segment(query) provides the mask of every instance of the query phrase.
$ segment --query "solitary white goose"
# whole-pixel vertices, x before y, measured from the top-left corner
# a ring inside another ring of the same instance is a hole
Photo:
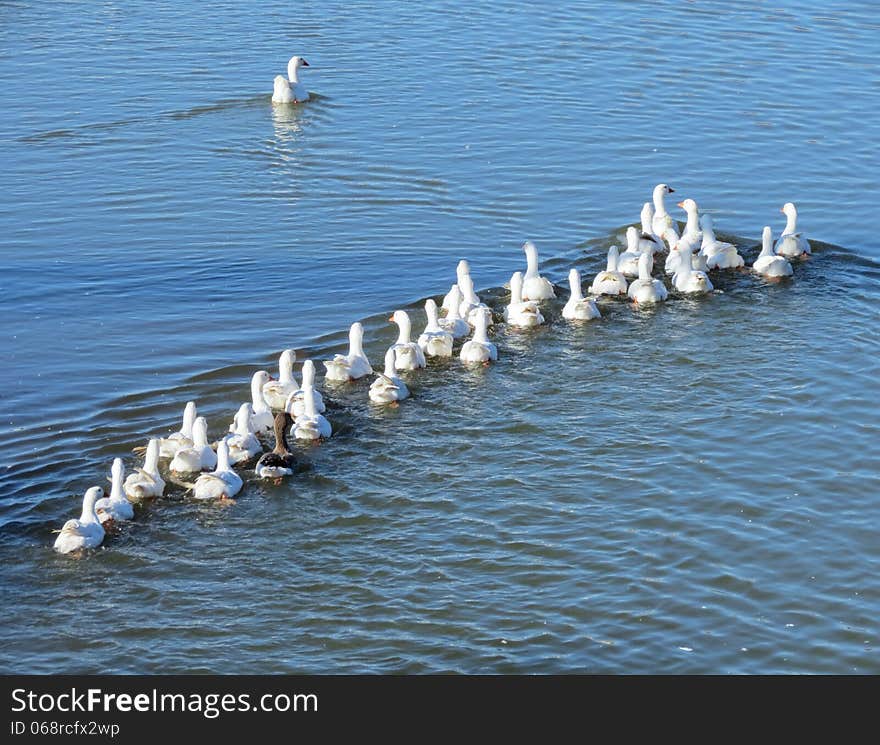
[[[645,202],[641,212],[641,232],[639,246],[640,250],[651,250],[653,253],[665,251],[667,248],[663,241],[654,231],[653,227],[654,209],[651,202]]]
[[[331,438],[332,428],[328,420],[315,409],[315,399],[313,395],[309,395],[309,391],[305,389],[303,397],[303,412],[296,418],[292,427],[292,434],[298,439],[314,440]]]
[[[204,473],[200,475],[193,486],[193,493],[195,498],[201,500],[216,500],[231,499],[235,497],[241,489],[243,484],[241,477],[231,468],[229,460],[229,446],[226,440],[222,440],[218,445],[217,454],[217,467],[212,473]]]
[[[459,282],[459,290],[461,291],[462,299],[460,306],[459,313],[471,326],[475,325],[476,317],[481,314],[484,309],[488,311],[488,306],[485,305],[475,293],[472,277],[469,274],[462,277]],[[489,318],[491,323],[491,312]]]
[[[309,63],[303,57],[293,56],[288,63],[288,79],[281,75],[276,76],[274,80],[273,103],[297,103],[309,100],[309,94],[307,88],[298,80],[298,68],[303,67],[308,67]]]
[[[228,462],[233,465],[249,460],[262,451],[262,447],[254,432],[252,423],[253,419],[252,405],[244,402],[237,411],[234,422],[234,431],[223,439],[227,443],[228,453]],[[218,445],[218,459],[219,457],[219,443]]]
[[[622,273],[618,271],[618,266],[619,252],[617,246],[612,246],[608,252],[606,270],[598,273],[588,289],[589,292],[598,295],[609,295],[614,296],[625,295],[627,291],[627,281]]]
[[[673,285],[678,291],[689,294],[700,294],[707,293],[713,290],[713,286],[706,273],[692,268],[692,255],[690,249],[686,248],[681,248],[681,260],[679,263],[677,271],[673,274],[672,281]]]
[[[134,516],[134,511],[131,503],[126,497],[123,491],[124,467],[121,458],[114,458],[111,470],[111,492],[109,498],[99,499],[95,504],[95,511],[101,523],[114,523],[132,520]]]
[[[409,396],[409,391],[404,381],[396,375],[395,358],[394,348],[390,348],[386,351],[384,372],[379,374],[375,381],[370,385],[369,396],[370,400],[376,403],[383,404],[391,403],[405,399]]]
[[[193,428],[193,424],[197,415],[196,404],[191,401],[186,404],[183,416],[183,421],[181,429],[166,438],[161,438],[158,440],[159,452],[159,456],[163,458],[173,458],[179,448],[192,446]]]
[[[450,306],[445,318],[439,319],[439,324],[442,329],[448,332],[456,339],[466,336],[470,333],[470,326],[467,321],[462,318],[460,312],[461,301],[462,299],[461,292],[457,284],[452,286],[450,293],[451,295]]]
[[[105,531],[95,511],[95,505],[97,501],[103,494],[103,490],[99,487],[91,487],[86,492],[83,499],[82,513],[79,519],[73,519],[66,521],[59,533],[54,544],[54,549],[61,553],[70,553],[78,550],[97,547],[104,539]]]
[[[466,363],[486,363],[499,359],[496,345],[488,341],[487,335],[490,311],[486,309],[479,311],[475,319],[475,329],[473,338],[464,343],[460,353],[460,359]]]
[[[295,417],[304,413],[305,407],[304,400],[306,396],[312,396],[315,410],[319,413],[323,413],[326,409],[322,394],[316,390],[314,385],[315,375],[314,363],[310,360],[306,360],[303,364],[302,371],[302,384],[300,388],[288,397],[284,407],[288,411]]]
[[[640,233],[636,227],[630,226],[627,230],[626,234],[627,242],[627,249],[624,253],[619,255],[617,266],[618,270],[626,277],[637,277],[639,272],[638,267],[642,251],[640,247]]]
[[[537,302],[523,300],[523,288],[524,280],[521,272],[515,272],[510,279],[511,298],[503,313],[504,318],[509,325],[522,328],[532,328],[544,323],[544,318],[539,309]]]
[[[123,487],[125,493],[130,499],[139,500],[162,496],[166,484],[158,472],[159,448],[159,440],[154,438],[149,440],[146,451],[144,464],[143,468],[138,468],[126,478]]]
[[[562,314],[563,318],[570,320],[590,320],[602,317],[597,304],[591,299],[585,298],[582,293],[581,282],[581,278],[579,272],[576,268],[572,268],[569,273],[570,297],[563,309]]]
[[[527,259],[527,269],[523,279],[522,297],[524,301],[539,301],[556,297],[555,291],[551,282],[539,274],[538,261],[538,252],[535,244],[531,241],[527,241],[522,245]]]
[[[744,266],[744,258],[738,254],[736,247],[731,243],[720,241],[715,237],[713,222],[711,215],[706,214],[699,218],[703,236],[700,253],[706,257],[706,264],[708,269],[723,269],[738,268]]]
[[[427,357],[451,357],[453,352],[453,336],[449,331],[442,329],[439,323],[437,304],[433,299],[428,299],[425,304],[427,323],[425,329],[416,342]]]
[[[336,354],[332,360],[323,362],[326,369],[325,379],[337,381],[348,381],[358,379],[374,372],[363,350],[363,327],[361,323],[356,322],[351,325],[349,335],[349,353],[345,355]]]
[[[639,277],[630,284],[628,295],[636,304],[652,304],[664,301],[669,297],[667,289],[661,281],[652,277],[653,256],[649,251],[643,254],[639,262]]]
[[[460,294],[457,302],[459,307],[462,299],[461,281],[464,276],[469,276],[470,272],[469,262],[463,259],[458,262],[456,269],[457,282],[451,286],[450,290],[445,296],[441,305],[441,309],[447,313],[452,309],[454,298],[453,292],[458,289]]]
[[[793,275],[792,267],[790,263],[784,256],[778,255],[774,252],[772,237],[772,232],[770,226],[765,226],[763,230],[762,239],[762,250],[759,256],[755,261],[752,268],[756,272],[768,278],[774,279]]]
[[[285,349],[281,354],[279,360],[279,376],[277,380],[270,379],[263,385],[262,396],[267,405],[274,410],[282,410],[290,394],[296,391],[298,386],[293,374],[293,366],[297,356],[293,349]]]
[[[426,367],[426,361],[423,351],[416,342],[411,341],[411,322],[408,314],[402,310],[396,310],[388,320],[398,325],[399,333],[397,342],[391,347],[395,352],[395,364],[397,370],[412,370]]]
[[[207,423],[204,417],[197,417],[193,427],[193,443],[192,447],[180,449],[171,461],[169,468],[174,474],[181,474],[194,473],[207,470],[213,470],[216,466],[217,459],[216,454],[208,442],[207,435]]]
[[[666,210],[665,201],[665,195],[676,191],[666,184],[658,184],[653,191],[654,216],[652,225],[653,229],[653,233],[662,238],[671,246],[678,241],[679,235],[675,222]]]
[[[797,211],[795,205],[790,202],[784,205],[781,210],[786,216],[787,220],[786,225],[781,235],[776,244],[776,253],[788,257],[799,257],[811,254],[811,248],[809,242],[801,233],[797,232]]]
[[[255,473],[259,478],[280,480],[284,477],[292,475],[295,468],[295,458],[290,452],[286,437],[287,430],[291,423],[291,416],[286,410],[275,415],[274,425],[275,439],[275,446],[273,450],[261,456],[255,467]]]

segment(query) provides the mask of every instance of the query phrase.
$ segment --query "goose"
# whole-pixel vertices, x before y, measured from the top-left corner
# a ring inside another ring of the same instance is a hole
[[[765,226],[763,230],[762,239],[762,250],[752,267],[754,271],[768,278],[772,279],[785,277],[793,275],[793,271],[791,263],[783,256],[777,255],[774,251],[772,239],[772,232],[770,226]]]
[[[308,101],[310,97],[307,88],[298,80],[298,68],[303,67],[310,67],[309,63],[303,57],[293,56],[288,63],[288,75],[287,79],[280,75],[275,76],[272,103],[296,103]]]
[[[281,354],[279,360],[279,376],[277,380],[270,379],[262,386],[262,398],[269,407],[274,410],[283,410],[289,395],[297,390],[298,386],[293,374],[293,366],[296,360],[296,352],[292,349],[285,349]]]
[[[289,449],[285,433],[292,422],[290,415],[286,410],[274,416],[275,446],[273,450],[261,456],[255,467],[255,473],[259,478],[268,479],[275,479],[278,483],[283,477],[292,475],[295,468],[295,460]]]
[[[270,408],[264,399],[262,391],[267,382],[273,379],[266,370],[261,370],[254,373],[251,383],[252,408],[251,415],[251,424],[255,434],[263,435],[273,430],[274,422],[274,416]]]
[[[315,409],[315,398],[307,388],[303,393],[303,412],[295,418],[291,429],[293,436],[297,439],[315,440],[331,438],[332,428],[328,420]]]
[[[459,290],[461,291],[462,299],[459,310],[460,316],[466,320],[471,326],[475,326],[476,318],[485,310],[489,310],[476,294],[474,290],[474,284],[471,276],[467,274],[459,282]],[[491,312],[488,319],[491,324]]]
[[[793,203],[789,202],[782,207],[780,211],[786,215],[787,220],[786,225],[776,244],[776,253],[787,257],[800,257],[811,254],[811,248],[809,242],[801,233],[797,232],[797,209]]]
[[[582,293],[580,272],[575,268],[572,268],[569,273],[570,297],[563,309],[562,314],[563,318],[570,320],[589,320],[600,318],[601,314],[597,305],[592,299],[585,298]]]
[[[262,451],[262,447],[254,432],[252,424],[253,419],[252,404],[243,402],[237,411],[234,422],[235,426],[234,431],[223,439],[227,444],[228,454],[228,462],[233,465],[249,460]],[[219,457],[219,443],[218,445],[218,459]]]
[[[450,333],[454,340],[466,336],[470,333],[470,326],[467,321],[461,317],[460,311],[462,296],[458,285],[453,285],[451,289],[452,298],[449,310],[445,318],[439,319],[439,324],[442,329]]]
[[[447,313],[451,310],[455,301],[454,290],[459,289],[459,297],[457,301],[459,307],[462,299],[461,292],[461,282],[464,276],[469,276],[470,272],[469,262],[463,259],[458,262],[456,269],[457,282],[451,286],[450,290],[445,296],[441,305],[441,309]]]
[[[189,401],[186,405],[184,410],[182,426],[180,430],[165,438],[158,439],[159,449],[159,456],[163,458],[173,458],[179,448],[192,446],[193,428],[193,424],[197,415],[196,405],[193,401]]]
[[[308,395],[312,396],[316,412],[321,413],[327,410],[321,393],[315,389],[314,385],[315,375],[315,369],[314,364],[311,360],[307,360],[303,363],[302,372],[302,384],[300,388],[289,396],[284,408],[296,417],[304,413],[304,398]]]
[[[418,338],[417,343],[426,357],[451,357],[453,352],[453,334],[442,328],[439,323],[437,304],[433,299],[428,299],[425,304],[425,310],[427,318],[427,323],[424,331]]]
[[[132,520],[134,516],[134,511],[131,503],[125,496],[123,490],[124,466],[121,458],[115,458],[111,468],[111,492],[109,498],[101,498],[95,504],[95,511],[101,523],[114,523]]]
[[[625,295],[627,290],[627,281],[622,273],[618,271],[618,266],[619,252],[617,246],[612,246],[608,252],[606,270],[598,273],[588,289],[589,292],[598,295],[609,295],[614,296]]]
[[[536,245],[530,240],[524,243],[522,247],[526,255],[527,261],[527,269],[523,277],[523,283],[522,296],[524,301],[539,301],[556,297],[555,291],[551,282],[539,274],[538,263],[538,253]]]
[[[206,470],[213,470],[216,466],[216,454],[208,442],[207,435],[207,423],[204,417],[197,417],[193,427],[193,447],[179,449],[169,466],[172,473],[177,474],[195,473]]]
[[[411,329],[411,322],[408,314],[402,310],[396,310],[388,320],[398,325],[399,333],[397,342],[391,347],[395,352],[395,364],[397,370],[412,370],[426,367],[425,355],[417,343],[410,341]]]
[[[650,250],[654,253],[659,252],[664,252],[667,248],[663,241],[654,231],[653,227],[654,209],[651,202],[645,202],[641,212],[641,232],[639,244],[639,248],[643,251]]]
[[[658,303],[667,300],[668,292],[663,282],[652,277],[653,258],[651,252],[645,251],[639,261],[639,277],[630,284],[628,295],[637,305]]]
[[[706,214],[699,218],[703,236],[700,254],[706,257],[706,265],[708,269],[725,269],[738,268],[744,266],[744,258],[738,254],[736,247],[731,243],[720,241],[715,237],[713,222],[711,215]]]
[[[374,382],[370,385],[369,397],[374,403],[385,404],[401,401],[409,396],[409,391],[404,381],[396,375],[395,358],[394,348],[389,348],[386,353],[384,373],[380,373]]]
[[[54,549],[60,553],[66,554],[83,549],[94,548],[101,544],[105,535],[105,531],[96,513],[95,506],[97,501],[103,494],[103,490],[96,486],[88,489],[85,493],[83,500],[82,512],[79,519],[72,519],[65,522],[58,535],[54,544]]]
[[[703,235],[700,226],[699,212],[697,204],[693,199],[688,198],[678,203],[678,206],[686,212],[687,216],[686,224],[678,243],[686,245],[692,252],[700,247],[703,239]]]
[[[487,333],[489,322],[490,311],[486,309],[479,311],[475,319],[475,329],[473,338],[464,343],[460,353],[460,359],[465,363],[482,363],[487,364],[498,359],[498,354],[496,345],[488,341]]]
[[[200,474],[192,487],[194,498],[201,500],[230,500],[238,494],[243,485],[242,479],[231,467],[229,460],[229,443],[224,439],[218,444],[217,453],[217,465],[214,471]]]
[[[532,328],[544,323],[544,318],[539,309],[536,301],[524,301],[522,293],[524,282],[522,272],[515,272],[510,279],[511,300],[503,312],[504,320],[511,326],[523,328]]]
[[[676,225],[672,218],[667,211],[665,205],[665,195],[676,191],[666,184],[658,184],[653,191],[654,214],[652,223],[653,233],[667,241],[670,246],[678,241],[679,236]]]
[[[672,277],[673,286],[680,292],[688,294],[701,294],[710,292],[714,289],[712,284],[707,275],[704,271],[694,270],[692,266],[692,255],[689,249],[685,248],[680,250],[681,254],[681,260],[676,271]]]
[[[642,251],[639,247],[640,243],[640,234],[637,228],[630,226],[627,230],[626,234],[627,242],[627,249],[624,253],[619,255],[617,266],[619,272],[628,278],[638,276],[638,266]]]
[[[151,438],[147,445],[144,464],[143,468],[138,468],[125,479],[123,486],[126,496],[131,499],[138,500],[162,496],[165,486],[165,482],[160,475],[158,470],[159,450],[159,439]]]
[[[684,254],[688,254],[689,258],[688,261],[692,263],[690,256],[693,249],[687,241],[679,241],[671,244],[669,252],[666,257],[664,263],[664,270],[666,274],[673,275],[677,272]]]
[[[349,335],[349,355],[335,355],[333,360],[323,362],[326,369],[325,379],[336,381],[349,381],[358,379],[367,375],[372,374],[373,370],[363,350],[363,327],[360,322],[356,322],[351,325]]]

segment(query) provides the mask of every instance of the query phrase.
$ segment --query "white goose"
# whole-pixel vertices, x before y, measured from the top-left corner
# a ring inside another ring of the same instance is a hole
[[[811,254],[811,248],[809,242],[801,233],[797,232],[797,209],[793,203],[788,202],[780,210],[785,214],[787,219],[786,225],[781,235],[776,244],[776,253],[783,256],[790,257],[800,257]]]
[[[293,374],[293,366],[296,360],[296,352],[292,349],[285,349],[281,354],[279,360],[279,376],[277,380],[269,379],[262,387],[262,397],[266,404],[273,410],[283,410],[288,397],[297,390],[298,386]]]
[[[450,303],[450,307],[445,318],[438,319],[440,327],[451,334],[454,340],[466,336],[470,333],[470,326],[467,321],[461,317],[460,311],[462,296],[458,285],[453,285],[450,292],[452,296]]]
[[[687,215],[687,219],[685,227],[678,242],[679,246],[685,245],[692,252],[700,248],[703,239],[703,235],[700,226],[699,210],[695,200],[688,198],[678,203],[678,206],[684,210]]]
[[[212,470],[216,467],[217,457],[210,445],[207,438],[207,423],[204,417],[197,417],[193,427],[193,447],[179,449],[169,466],[172,473],[177,474],[195,473],[206,470]]]
[[[274,415],[263,397],[263,388],[272,378],[264,369],[254,373],[251,383],[252,408],[251,415],[251,425],[255,434],[264,435],[273,431]]]
[[[232,469],[229,460],[229,446],[226,440],[222,440],[218,445],[217,454],[217,466],[213,472],[201,474],[193,485],[193,493],[195,498],[201,500],[222,500],[234,498],[242,488],[243,484],[241,477]]]
[[[570,297],[563,309],[562,314],[563,318],[570,320],[589,320],[600,318],[601,314],[597,305],[592,299],[585,298],[582,293],[581,280],[580,273],[576,268],[572,268],[569,273]]]
[[[427,318],[427,323],[425,329],[416,342],[427,357],[451,357],[453,352],[453,336],[449,331],[442,329],[439,323],[437,304],[433,299],[428,299],[425,304],[425,310]]]
[[[713,286],[706,273],[692,268],[692,255],[690,249],[686,248],[680,249],[681,257],[678,268],[672,277],[673,286],[680,292],[688,294],[702,294],[707,293],[713,290]]]
[[[627,281],[622,273],[618,271],[618,266],[619,252],[617,246],[612,246],[608,252],[606,270],[598,273],[588,289],[589,292],[598,295],[609,295],[614,296],[625,295],[627,291]]]
[[[755,261],[752,268],[756,272],[768,278],[775,279],[790,276],[794,273],[790,262],[783,256],[777,255],[774,251],[771,227],[765,226],[763,230],[762,239],[762,250],[759,256]]]
[[[163,458],[173,458],[179,448],[192,446],[193,428],[193,424],[197,415],[197,411],[195,403],[191,401],[186,404],[183,416],[183,420],[181,429],[166,438],[161,438],[158,440],[159,452],[159,456]]]
[[[630,284],[628,295],[637,305],[654,304],[666,300],[668,296],[668,291],[662,281],[652,278],[653,256],[648,250],[641,257],[639,263],[639,277]]]
[[[233,465],[249,460],[262,451],[262,447],[254,432],[252,423],[253,419],[252,404],[243,402],[236,414],[234,422],[234,431],[223,439],[227,443],[229,463]],[[218,459],[219,457],[219,443],[218,445]]]
[[[372,368],[363,350],[363,327],[361,323],[357,322],[350,327],[349,338],[349,355],[335,355],[333,360],[323,362],[326,369],[325,379],[345,382],[358,379],[372,373]]]
[[[445,296],[441,305],[441,309],[447,313],[452,309],[454,300],[454,291],[458,288],[459,294],[457,302],[459,307],[462,299],[461,290],[461,282],[464,277],[470,275],[470,268],[467,260],[463,259],[458,262],[456,269],[457,282],[451,286],[450,290]]]
[[[395,354],[393,348],[389,348],[386,353],[384,373],[380,373],[374,382],[370,385],[369,398],[375,403],[384,404],[393,403],[409,397],[409,391],[404,381],[396,375],[395,360]]]
[[[476,294],[474,290],[474,284],[471,276],[467,274],[459,282],[459,290],[461,291],[462,299],[459,310],[460,316],[466,320],[471,326],[475,325],[476,319],[484,310],[489,310]],[[491,312],[488,318],[491,324]]]
[[[69,553],[83,549],[94,548],[101,544],[106,533],[94,509],[97,501],[103,494],[103,490],[99,487],[91,487],[86,492],[83,499],[82,513],[79,519],[73,519],[66,521],[59,533],[54,544],[54,549],[61,553]]]
[[[490,311],[486,309],[478,311],[475,321],[475,329],[473,338],[464,343],[460,353],[460,359],[466,363],[487,363],[498,360],[498,354],[496,345],[488,341],[487,335]]]
[[[736,248],[733,244],[721,241],[715,236],[713,222],[711,215],[706,214],[701,217],[700,221],[703,237],[700,253],[706,257],[706,265],[708,269],[725,269],[738,268],[744,266],[744,259],[738,253]]]
[[[537,302],[523,300],[523,290],[524,280],[521,272],[515,272],[510,279],[511,298],[503,313],[504,320],[511,326],[523,328],[532,328],[544,323],[544,318],[539,309]]]
[[[315,398],[307,384],[306,376],[304,374],[303,403],[303,412],[297,416],[291,429],[294,437],[298,439],[314,440],[331,438],[332,428],[328,420],[315,409]]]
[[[305,409],[304,398],[308,395],[312,395],[315,411],[321,413],[327,410],[321,393],[315,389],[315,369],[314,364],[311,360],[307,360],[303,363],[302,370],[302,385],[299,389],[289,396],[283,408],[288,411],[295,417],[299,416],[304,413]]]
[[[307,88],[298,80],[298,68],[311,66],[303,57],[293,56],[288,63],[288,79],[281,75],[275,76],[274,80],[273,103],[297,103],[307,101],[310,97]]]
[[[659,252],[664,252],[667,248],[663,241],[654,231],[653,227],[654,209],[651,202],[645,202],[641,212],[641,231],[639,247],[642,251],[646,250],[650,250],[654,253]]]
[[[636,227],[630,226],[627,230],[626,234],[627,242],[627,249],[624,253],[619,255],[617,266],[618,271],[628,278],[633,277],[637,277],[639,272],[638,267],[642,251],[640,247],[640,234]]]
[[[165,483],[159,473],[158,467],[159,453],[159,440],[154,438],[149,440],[146,451],[144,464],[143,468],[138,468],[126,478],[123,487],[125,493],[130,499],[139,500],[158,497],[164,493]]]
[[[654,213],[652,225],[654,234],[661,237],[666,240],[670,247],[678,241],[679,236],[676,224],[666,210],[665,201],[665,195],[676,191],[666,184],[658,184],[653,191],[653,195]]]
[[[417,343],[411,341],[411,322],[408,314],[402,310],[396,310],[388,320],[398,325],[399,333],[397,342],[391,347],[395,352],[395,364],[397,370],[412,370],[426,367],[426,360],[423,352]]]
[[[555,291],[551,282],[540,275],[539,270],[538,252],[535,244],[531,241],[527,241],[522,245],[527,259],[527,269],[523,279],[522,297],[524,301],[538,301],[555,298]]]
[[[134,516],[134,511],[131,503],[126,497],[123,491],[124,467],[121,458],[114,458],[111,470],[111,492],[109,498],[99,499],[95,504],[95,511],[101,523],[114,523],[132,520]]]

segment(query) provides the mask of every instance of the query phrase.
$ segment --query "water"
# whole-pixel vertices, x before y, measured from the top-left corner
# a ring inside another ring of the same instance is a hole
[[[451,3],[297,3],[232,4],[222,8],[176,3],[43,3],[6,3],[0,11],[0,150],[5,198],[0,206],[3,438],[0,484],[1,669],[22,672],[879,672],[877,335],[878,247],[868,224],[877,196],[880,84],[875,7],[866,2],[828,11],[822,3],[579,3],[575,8],[528,4],[469,8]],[[572,264],[589,277],[660,180],[691,197],[753,258],[762,226],[782,227],[781,203],[795,201],[817,252],[786,285],[767,285],[747,275],[726,276],[711,299],[673,301],[651,313],[603,302],[604,320],[581,328],[566,324],[553,304],[550,327],[523,334],[497,327],[500,362],[477,372],[440,364],[409,379],[414,396],[397,409],[379,412],[366,403],[366,382],[326,392],[336,436],[318,448],[298,448],[304,472],[283,487],[249,484],[232,508],[196,505],[174,488],[102,548],[78,561],[53,554],[51,531],[76,512],[85,487],[104,481],[114,455],[136,463],[130,448],[175,427],[184,403],[192,397],[218,435],[247,394],[247,379],[289,345],[317,360],[342,349],[349,323],[363,319],[374,366],[395,336],[386,316],[448,290],[458,258],[470,258],[478,289],[497,307],[526,237],[538,242],[544,272],[562,285]],[[294,52],[312,63],[303,76],[316,99],[294,110],[272,110],[270,85]]]

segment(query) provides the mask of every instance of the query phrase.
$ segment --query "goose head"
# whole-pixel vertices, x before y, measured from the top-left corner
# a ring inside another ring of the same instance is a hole
[[[463,259],[458,262],[456,273],[458,281],[461,281],[462,278],[470,274],[470,269],[468,260]]]
[[[293,366],[296,360],[296,352],[292,349],[285,349],[281,354],[279,360],[279,381],[284,384],[288,384],[293,382]]]
[[[262,410],[266,405],[262,395],[262,391],[265,384],[273,379],[271,375],[263,369],[254,373],[251,383],[252,404],[255,410]]]
[[[664,198],[666,194],[672,193],[676,190],[664,183],[656,185],[653,191],[653,200],[656,212],[659,214],[665,214]]]
[[[786,202],[780,210],[780,211],[788,217],[797,217],[797,210],[794,204],[790,202]]]
[[[100,522],[95,510],[95,504],[97,500],[103,497],[104,493],[103,489],[98,486],[93,486],[86,490],[83,500],[83,507],[80,519],[80,523],[96,522]]]
[[[313,360],[307,359],[303,364],[301,372],[302,374],[302,382],[301,389],[305,391],[310,391],[314,389],[315,369]]]
[[[438,316],[438,311],[436,303],[433,299],[429,298],[425,303],[425,310],[427,318],[427,322],[426,331],[440,331]]]
[[[288,78],[290,82],[298,82],[297,72],[300,67],[310,67],[309,63],[303,57],[297,56],[293,56],[288,63]]]
[[[399,336],[397,344],[410,344],[411,322],[408,313],[402,310],[396,310],[390,318],[388,319],[390,323],[396,323],[399,329]]]
[[[638,229],[633,226],[629,226],[626,232],[627,244],[627,252],[634,253],[638,252],[640,237]]]

